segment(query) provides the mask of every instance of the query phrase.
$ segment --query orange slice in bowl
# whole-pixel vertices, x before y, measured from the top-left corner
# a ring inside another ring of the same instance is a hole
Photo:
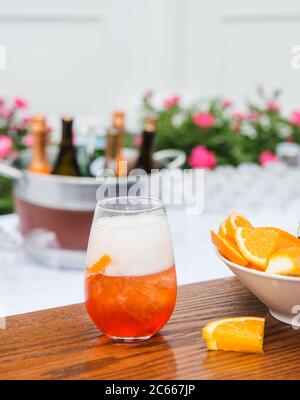
[[[247,268],[258,271],[265,271],[265,267],[263,267],[255,265],[249,263],[247,266]]]
[[[96,273],[103,272],[106,267],[112,262],[112,260],[109,255],[105,254],[104,254],[99,260],[90,267],[87,269],[88,273]]]
[[[226,226],[226,220],[223,220],[220,225],[219,228],[218,234],[222,237],[226,239],[228,239],[228,234]]]
[[[213,243],[214,243],[218,250],[221,255],[227,259],[237,264],[242,266],[246,266],[249,262],[240,254],[239,250],[236,245],[232,242],[227,240],[213,231],[211,231],[211,238]]]
[[[226,221],[226,225],[227,235],[228,235],[230,239],[235,240],[235,233],[238,227],[253,228],[251,224],[247,219],[247,218],[240,214],[235,212],[232,212]]]
[[[300,241],[298,238],[287,232],[278,228],[272,227],[266,227],[263,229],[265,229],[280,233],[279,234],[279,241],[278,246],[276,251],[281,250],[279,249],[284,249],[292,247],[299,247],[300,249]]]
[[[282,275],[293,276],[300,276],[300,247],[293,247],[289,248],[281,249],[271,255],[267,268],[265,272],[270,273]]]
[[[264,329],[265,319],[257,317],[237,317],[233,318],[228,318],[215,321],[209,323],[202,329],[202,336],[206,343],[208,350],[216,350],[235,351],[244,352],[263,353],[263,347]]]
[[[270,256],[274,251],[277,247],[279,242],[279,233],[267,229],[261,228],[246,228],[238,227],[235,236],[237,245],[243,257],[249,261],[252,264],[259,267],[264,271],[266,267]]]

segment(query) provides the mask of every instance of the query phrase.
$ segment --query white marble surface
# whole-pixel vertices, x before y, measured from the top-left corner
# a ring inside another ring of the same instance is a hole
[[[21,246],[10,242],[10,237],[18,242],[17,226],[18,222],[16,215],[0,216],[0,228],[2,232],[0,239],[0,306],[4,308],[7,315],[11,315],[48,308],[81,302],[83,298],[83,271],[69,271],[41,266],[34,263],[25,256]],[[213,279],[232,275],[230,271],[218,260],[211,247],[210,240],[210,228],[217,229],[219,222],[224,216],[220,214],[205,214],[197,216],[187,216],[182,209],[169,209],[168,214],[172,234],[178,278],[178,283],[182,284]],[[281,212],[276,209],[263,209],[246,213],[255,225],[274,225],[288,230],[295,234],[297,228],[298,218],[295,213]]]

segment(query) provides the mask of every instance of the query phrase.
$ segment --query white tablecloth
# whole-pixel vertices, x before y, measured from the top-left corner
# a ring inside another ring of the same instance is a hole
[[[69,271],[44,267],[33,263],[16,247],[15,251],[3,250],[6,240],[17,234],[17,228],[18,220],[16,215],[0,216],[0,229],[8,234],[5,240],[6,235],[1,235],[0,254],[0,307],[4,307],[6,315],[11,315],[48,308],[77,303],[83,301],[83,271]],[[231,272],[222,264],[214,253],[210,243],[210,229],[217,229],[219,222],[225,216],[218,214],[205,214],[197,216],[187,216],[182,209],[169,209],[168,214],[172,234],[179,285],[189,283],[230,276]],[[255,225],[271,225],[281,227],[290,231],[295,234],[299,217],[287,212],[283,213],[275,209],[271,210],[266,209],[247,214]]]

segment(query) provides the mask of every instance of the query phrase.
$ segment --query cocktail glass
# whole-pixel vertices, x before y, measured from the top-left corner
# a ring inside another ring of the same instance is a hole
[[[163,204],[157,199],[141,197],[121,197],[102,200],[97,204],[88,245],[86,265],[85,288],[86,307],[89,315],[98,328],[108,337],[114,340],[129,342],[148,339],[157,333],[167,322],[171,316],[176,303],[176,273],[171,238],[166,214]]]

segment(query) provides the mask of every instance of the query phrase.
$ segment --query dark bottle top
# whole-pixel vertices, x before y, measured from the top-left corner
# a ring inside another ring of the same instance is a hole
[[[151,174],[151,170],[157,168],[157,166],[153,158],[153,154],[154,150],[156,133],[156,119],[153,117],[146,117],[144,123],[144,130],[142,136],[142,142],[139,156],[135,165],[133,169],[143,169],[147,174]]]
[[[76,154],[76,149],[73,143],[72,136],[72,132],[73,118],[69,116],[62,117],[62,138],[59,151],[58,156],[53,169],[53,174],[67,176],[81,176],[80,169],[77,161]]]

